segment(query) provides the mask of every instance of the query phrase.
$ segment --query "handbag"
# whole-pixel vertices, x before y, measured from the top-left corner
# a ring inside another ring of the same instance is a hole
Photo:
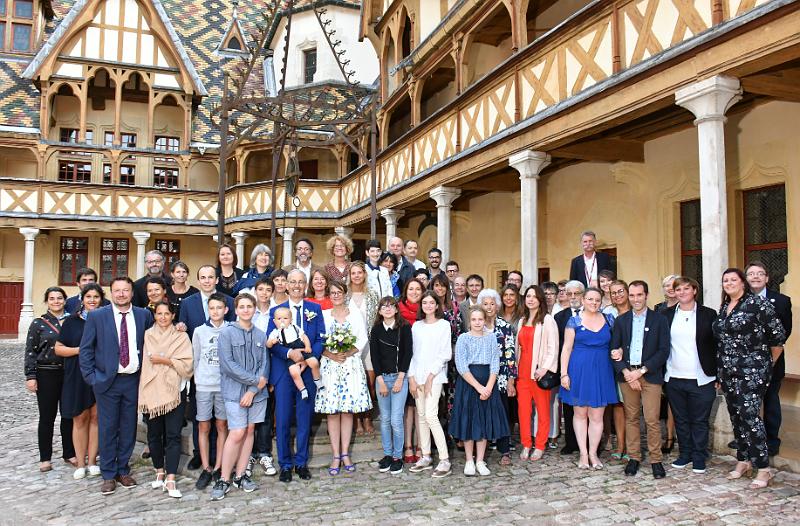
[[[548,370],[542,377],[536,380],[537,385],[542,389],[546,390],[550,390],[560,386],[560,379],[557,373]],[[539,352],[537,353],[537,357],[539,356],[541,349],[542,344],[543,346],[544,334],[540,339],[540,343]],[[538,368],[538,362],[534,369],[534,373]],[[544,332],[544,326],[542,323],[542,332]]]

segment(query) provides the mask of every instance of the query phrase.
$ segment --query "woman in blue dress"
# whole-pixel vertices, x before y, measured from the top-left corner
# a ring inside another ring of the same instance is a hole
[[[602,293],[599,289],[593,287],[587,289],[584,296],[582,312],[568,321],[565,332],[561,361],[561,384],[560,395],[563,402],[574,407],[573,424],[580,451],[579,469],[601,469],[604,465],[598,460],[597,449],[603,433],[603,419],[605,406],[619,402],[609,350],[613,318],[600,313]]]

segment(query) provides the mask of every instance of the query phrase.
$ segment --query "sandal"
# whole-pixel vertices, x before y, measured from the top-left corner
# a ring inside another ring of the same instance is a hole
[[[623,455],[621,452],[614,452],[611,454],[611,458],[615,460],[621,460]]]
[[[512,464],[511,458],[510,454],[503,454],[499,462],[500,465],[504,466],[508,466]]]
[[[727,477],[728,480],[733,480],[741,478],[746,475],[749,476],[752,472],[752,466],[751,462],[747,461],[737,461],[737,464],[733,471],[730,471]]]
[[[341,469],[340,467],[330,467],[329,466],[328,471],[329,476],[335,476],[339,474]],[[333,461],[337,461],[337,462],[341,461],[341,457],[333,456]]]
[[[749,489],[753,490],[762,489],[766,488],[769,484],[770,480],[774,477],[774,472],[768,468],[764,469],[759,469],[759,471],[755,479],[752,480],[750,486],[749,484]],[[760,475],[762,471],[767,471],[768,475],[766,479],[759,479],[758,475]]]
[[[76,457],[72,457],[68,459],[64,459],[64,461],[65,463],[74,467],[77,468],[78,466],[77,458]]]
[[[345,464],[344,466],[344,470],[348,473],[352,473],[356,471],[356,467],[355,464],[351,463],[352,464]],[[342,453],[341,457],[342,461],[345,457],[350,458],[350,454],[343,454]]]
[[[39,471],[43,473],[51,471],[53,469],[50,461],[43,461],[45,462],[40,462]]]
[[[537,461],[542,459],[543,458],[544,450],[538,449],[534,449],[533,453],[530,458],[531,461]]]

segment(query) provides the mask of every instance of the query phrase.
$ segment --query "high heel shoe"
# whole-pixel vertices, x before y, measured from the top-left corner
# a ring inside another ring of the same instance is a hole
[[[525,447],[523,447],[519,455],[520,460],[524,461],[529,459],[531,451],[531,448]]]
[[[329,467],[328,470],[329,476],[335,476],[339,474],[341,469],[341,465],[336,467]],[[341,457],[339,456],[333,456],[333,461],[337,461],[339,462],[341,461]]]
[[[597,457],[593,458],[590,455],[590,458],[591,468],[595,470],[599,470],[603,469],[604,465],[599,460]]]
[[[774,472],[768,468],[759,469],[757,476],[751,482],[748,489],[755,490],[762,489],[766,488],[771,480],[774,476]],[[767,479],[759,479],[758,477],[763,471],[767,471]]]
[[[170,480],[166,480],[163,485],[162,490],[163,491],[167,492],[170,497],[175,498],[182,498],[182,493],[177,488],[177,484],[175,478]]]
[[[750,462],[738,461],[736,466],[734,470],[730,471],[727,477],[728,480],[733,480],[741,478],[746,475],[746,476],[750,476],[752,472],[752,465]],[[744,469],[740,469],[741,466]]]
[[[151,483],[151,488],[154,489],[164,489],[165,478],[166,474],[163,472],[157,472],[156,475],[156,480]]]
[[[670,453],[673,449],[675,440],[673,439],[675,438],[667,438],[661,448],[661,452],[664,453]]]
[[[351,464],[344,464],[344,468],[345,472],[350,473],[352,473],[356,471],[356,466],[352,461],[349,454],[342,454],[340,458],[341,458],[343,462],[345,457],[351,460]]]

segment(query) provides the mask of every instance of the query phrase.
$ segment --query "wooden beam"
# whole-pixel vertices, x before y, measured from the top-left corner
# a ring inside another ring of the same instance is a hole
[[[620,161],[635,162],[644,162],[644,143],[640,141],[621,139],[596,139],[565,146],[549,152],[552,156],[589,161],[614,162]]]
[[[769,73],[753,75],[741,79],[742,86],[745,92],[766,96],[776,99],[793,102],[800,102],[800,67],[786,70]]]

